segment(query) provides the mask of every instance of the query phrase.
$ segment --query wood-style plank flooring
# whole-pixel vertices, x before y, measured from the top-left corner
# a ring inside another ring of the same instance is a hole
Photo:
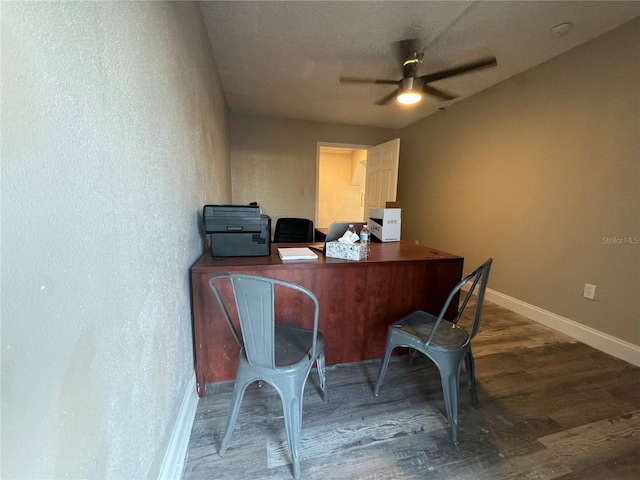
[[[473,343],[478,389],[478,409],[471,408],[464,369],[461,374],[459,413],[459,446],[451,445],[438,372],[428,359],[420,356],[410,368],[405,354],[393,358],[378,398],[371,393],[379,368],[379,360],[328,367],[329,403],[321,402],[316,372],[312,372],[305,391],[301,447],[301,479],[383,479],[560,479],[567,480],[590,479],[619,480],[640,478],[640,369],[576,341],[496,305],[486,301],[481,329]],[[247,389],[232,440],[224,458],[217,454],[229,409],[233,382],[208,384],[206,396],[200,399],[189,445],[184,480],[292,479],[292,473],[279,397],[271,386],[254,384]]]

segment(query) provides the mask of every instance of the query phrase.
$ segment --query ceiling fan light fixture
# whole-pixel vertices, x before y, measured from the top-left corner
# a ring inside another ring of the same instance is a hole
[[[421,81],[416,78],[409,77],[402,79],[400,87],[399,92],[396,98],[397,102],[406,105],[412,105],[417,103],[422,100],[422,93],[419,88],[421,87]]]
[[[412,105],[417,103],[421,101],[422,97],[421,93],[413,90],[407,90],[409,91],[404,91],[399,94],[396,99],[399,103],[406,105]]]

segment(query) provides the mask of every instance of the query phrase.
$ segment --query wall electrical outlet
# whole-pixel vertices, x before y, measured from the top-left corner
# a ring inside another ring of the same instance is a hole
[[[596,299],[595,298],[596,286],[591,284],[585,283],[583,293],[583,297],[592,300]]]

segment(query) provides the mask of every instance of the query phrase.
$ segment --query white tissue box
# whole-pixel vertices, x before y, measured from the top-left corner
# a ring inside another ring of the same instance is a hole
[[[335,241],[331,241],[326,243],[325,255],[328,257],[359,261],[366,258],[366,245],[361,243],[348,244]]]

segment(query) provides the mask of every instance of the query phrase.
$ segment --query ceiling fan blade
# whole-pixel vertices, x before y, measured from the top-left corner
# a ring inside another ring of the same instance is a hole
[[[489,57],[483,59],[465,64],[449,69],[421,76],[420,78],[426,83],[435,81],[466,73],[485,68],[494,67],[497,65],[497,61],[495,57]]]
[[[425,84],[423,86],[423,92],[430,95],[437,97],[443,100],[452,100],[458,97],[457,96],[449,93],[441,89]]]
[[[384,97],[380,100],[376,102],[376,105],[380,105],[383,106],[389,104],[397,95],[398,94],[398,90],[394,90],[392,93]]]
[[[399,81],[395,80],[383,79],[371,79],[355,77],[340,77],[339,79],[340,83],[356,83],[379,84],[387,84],[398,85]]]

